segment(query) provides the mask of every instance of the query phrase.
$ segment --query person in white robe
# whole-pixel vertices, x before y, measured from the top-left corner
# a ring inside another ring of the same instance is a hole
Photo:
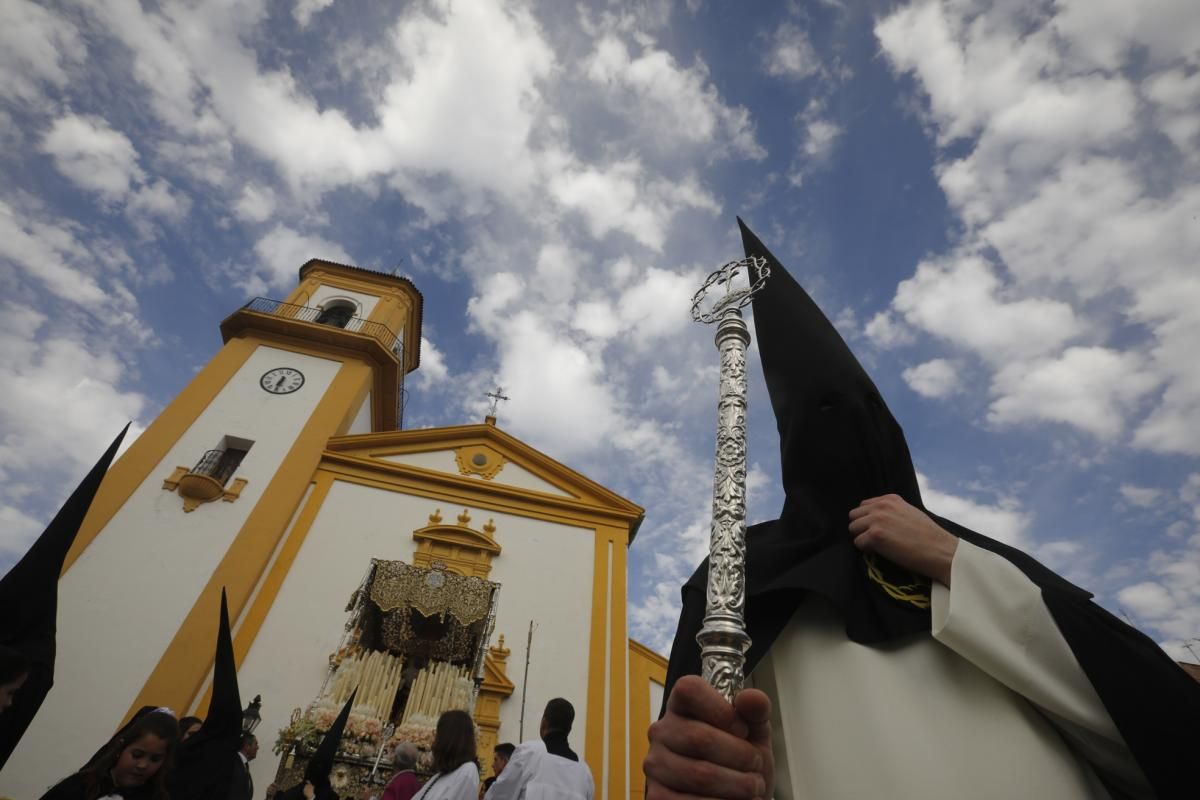
[[[592,800],[595,791],[593,779],[588,768],[570,748],[567,740],[574,720],[574,707],[564,698],[555,698],[548,702],[540,724],[540,739],[520,744],[485,796],[485,800]]]

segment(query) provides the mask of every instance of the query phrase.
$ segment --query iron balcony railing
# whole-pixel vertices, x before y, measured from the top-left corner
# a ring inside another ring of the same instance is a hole
[[[297,305],[262,297],[251,299],[242,310],[335,327],[370,336],[388,348],[398,360],[400,365],[397,401],[397,414],[396,429],[403,429],[404,408],[407,401],[407,392],[404,386],[405,368],[404,339],[381,323],[363,319],[359,317],[347,317],[329,313],[326,309]]]
[[[190,472],[212,478],[224,486],[240,464],[241,458],[226,458],[226,451],[221,449],[215,449],[205,452]]]
[[[301,321],[327,325],[370,336],[378,340],[403,362],[403,339],[381,323],[367,320],[357,317],[342,317],[320,308],[290,304],[267,298],[258,297],[251,300],[243,308],[244,310],[284,317]]]

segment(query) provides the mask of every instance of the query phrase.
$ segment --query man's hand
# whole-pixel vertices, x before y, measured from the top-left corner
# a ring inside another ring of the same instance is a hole
[[[732,706],[698,676],[685,676],[677,681],[668,700],[666,715],[649,728],[650,747],[644,763],[647,785],[646,800],[679,800],[696,797],[747,800],[773,796],[773,760],[770,727],[770,701],[762,691],[747,689],[738,694]]]
[[[898,565],[938,581],[948,587],[951,580],[951,565],[959,539],[940,527],[926,514],[895,494],[865,500],[856,508],[850,511],[849,531],[854,537],[854,545],[862,551],[878,553]]]

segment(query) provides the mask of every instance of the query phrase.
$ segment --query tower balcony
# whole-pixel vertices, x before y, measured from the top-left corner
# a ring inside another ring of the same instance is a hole
[[[404,374],[413,367],[406,362],[404,337],[381,323],[351,315],[339,306],[321,308],[291,304],[268,298],[258,297],[251,300],[224,320],[219,327],[224,341],[252,333],[315,345],[317,350],[329,352],[347,352],[363,356],[376,367],[372,398],[375,405],[375,425],[378,430],[401,429],[405,393]]]

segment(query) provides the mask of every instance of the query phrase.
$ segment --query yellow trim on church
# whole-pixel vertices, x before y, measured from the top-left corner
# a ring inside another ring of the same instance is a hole
[[[657,719],[659,709],[651,707],[650,686],[652,682],[665,687],[668,662],[666,658],[634,639],[628,639],[629,663],[629,717],[630,721],[629,740],[630,798],[645,798],[645,777],[641,767],[649,748],[647,733],[648,726],[642,727],[643,721]]]

